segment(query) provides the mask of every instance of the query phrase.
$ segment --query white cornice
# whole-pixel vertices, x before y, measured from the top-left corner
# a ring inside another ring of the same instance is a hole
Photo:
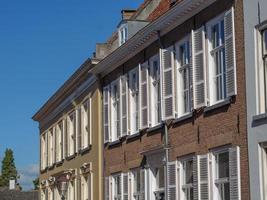
[[[98,74],[103,77],[121,65],[141,51],[152,43],[157,40],[157,32],[160,31],[161,35],[164,35],[172,30],[176,27],[195,15],[208,6],[215,2],[217,0],[185,0],[179,3],[163,15],[156,20],[152,22],[138,32],[130,39],[123,45],[121,46],[96,65],[90,72],[95,73],[93,74]]]

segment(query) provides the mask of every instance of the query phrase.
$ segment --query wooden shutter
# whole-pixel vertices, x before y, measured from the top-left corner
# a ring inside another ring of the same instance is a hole
[[[105,200],[110,200],[110,186],[109,188],[110,184],[110,180],[109,177],[105,177],[105,189],[104,187],[105,193]]]
[[[205,76],[206,72],[205,53],[205,33],[203,25],[201,28],[195,31],[192,31],[192,54],[193,74],[193,78],[194,98],[194,108],[199,108],[206,105],[206,89]]]
[[[177,193],[176,184],[176,163],[175,161],[173,162],[169,162],[167,166],[168,185],[167,196],[169,197],[166,199],[171,200],[176,200]]]
[[[121,77],[121,88],[120,86],[121,92],[121,96],[120,94],[121,100],[121,119],[121,136],[123,136],[127,135],[128,131],[128,98],[128,79],[127,75],[125,75]]]
[[[104,141],[105,143],[109,142],[111,138],[110,137],[110,86],[107,86],[103,88],[103,122],[104,128],[103,126],[104,132]]]
[[[81,124],[83,123],[81,123],[83,119],[82,116],[83,118],[81,108],[80,106],[77,110],[77,150],[78,152],[81,148],[82,144],[82,129]]]
[[[149,117],[148,114],[148,104],[149,100],[148,91],[148,62],[146,62],[141,65],[140,66],[140,74],[139,78],[140,82],[139,85],[140,97],[139,95],[140,101],[140,128],[143,129],[147,128],[148,126]]]
[[[199,186],[198,188],[199,184],[198,184],[199,182],[199,178],[198,173],[199,169],[198,162],[198,158],[196,155],[193,159],[193,199],[195,200],[199,200]]]
[[[224,19],[224,23],[225,43],[225,53],[226,73],[226,88],[227,96],[229,97],[233,95],[236,95],[237,91],[236,90],[236,65],[235,46],[235,38],[234,19],[234,8],[231,8],[230,10],[225,13]]]
[[[234,147],[229,150],[229,166],[230,184],[230,199],[233,200],[241,200],[241,193],[240,174],[240,148],[238,147]]]
[[[122,179],[123,185],[123,195],[122,193],[123,197],[123,200],[128,200],[128,193],[129,189],[128,184],[129,186],[128,181],[128,174],[126,173],[124,174],[123,175],[123,181]]]
[[[162,88],[161,86],[162,94],[162,116],[163,120],[171,119],[174,118],[174,111],[175,107],[174,102],[174,55],[172,50],[170,49],[160,49],[160,63],[162,82]]]
[[[198,156],[199,172],[199,194],[200,200],[209,200],[209,168],[208,155],[200,155],[202,156]]]

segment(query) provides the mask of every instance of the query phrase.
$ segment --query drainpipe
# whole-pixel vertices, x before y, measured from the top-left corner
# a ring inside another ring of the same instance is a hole
[[[168,170],[169,154],[169,146],[168,133],[168,129],[167,122],[165,122],[164,125],[164,142],[165,158],[165,200],[168,200],[168,190],[169,184],[168,186],[169,181],[168,174]]]

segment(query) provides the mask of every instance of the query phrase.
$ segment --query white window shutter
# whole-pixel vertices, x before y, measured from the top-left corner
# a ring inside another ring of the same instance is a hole
[[[177,163],[177,198],[178,200],[183,199],[182,190],[183,173],[183,169],[182,164],[179,160]]]
[[[198,173],[199,171],[198,158],[196,155],[193,159],[193,199],[195,200],[199,200],[199,178]]]
[[[176,167],[176,163],[175,161],[173,162],[169,162],[167,166],[168,189],[167,194],[168,198],[166,199],[171,200],[176,200],[177,196],[176,181],[177,175],[176,177],[177,171]]]
[[[236,86],[236,63],[235,44],[235,38],[234,19],[234,8],[231,8],[230,10],[225,13],[224,19],[224,23],[225,43],[225,53],[226,73],[226,88],[227,96],[229,97],[235,95],[236,95],[237,91]]]
[[[230,182],[230,199],[233,200],[241,200],[241,193],[240,174],[240,149],[237,145],[237,147],[234,147],[229,150],[229,164]]]
[[[123,136],[127,135],[128,131],[128,98],[128,82],[127,75],[123,75],[121,78],[121,88],[120,86],[121,92],[121,96],[120,94],[121,100],[121,110],[120,108],[121,114],[121,132],[121,136]]]
[[[162,116],[163,120],[172,119],[174,118],[175,112],[174,92],[174,55],[173,50],[169,49],[160,49],[160,65],[161,71],[162,85],[161,89],[162,97]]]
[[[148,126],[149,117],[148,114],[149,114],[148,109],[149,98],[148,89],[148,62],[146,62],[141,65],[140,66],[140,79],[139,77],[140,82],[139,84],[140,90],[139,88],[140,94],[140,128],[143,129],[147,128]]]
[[[81,148],[82,144],[82,137],[81,133],[82,135],[81,130],[82,132],[81,127],[81,120],[84,120],[82,119],[81,118],[81,108],[79,108],[81,107],[77,108],[77,118],[76,116],[77,123],[77,150],[78,152]]]
[[[122,192],[123,196],[123,200],[128,200],[129,198],[128,194],[129,190],[128,177],[128,173],[124,173],[126,174],[123,174],[123,181],[122,179],[123,183],[123,194]]]
[[[194,98],[194,108],[196,109],[202,107],[206,105],[206,85],[205,81],[206,73],[205,52],[205,33],[203,25],[201,28],[195,31],[192,31],[192,56],[193,74],[193,78]]]
[[[104,187],[105,193],[105,200],[110,200],[110,178],[109,177],[105,177],[105,189]]]
[[[110,86],[107,86],[103,88],[103,121],[104,137],[104,141],[105,143],[109,142],[111,138],[110,137]]]
[[[200,155],[202,156],[198,156],[199,168],[199,196],[200,200],[209,200],[209,162],[208,155]]]
[[[87,111],[88,109],[87,115],[88,113],[88,123],[87,127],[88,139],[88,145],[91,145],[92,143],[92,100],[90,97],[89,100],[88,105],[89,103],[88,107]]]

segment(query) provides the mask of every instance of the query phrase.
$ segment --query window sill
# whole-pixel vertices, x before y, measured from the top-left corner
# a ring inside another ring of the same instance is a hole
[[[43,173],[47,171],[48,167],[45,168],[40,170],[41,173]]]
[[[147,129],[147,133],[151,133],[159,130],[163,128],[163,124],[161,123],[153,127],[151,127]]]
[[[255,122],[256,122],[267,119],[267,113],[261,113],[263,114],[259,114],[252,117],[254,123]]]
[[[191,112],[187,114],[178,118],[173,121],[173,124],[176,124],[184,121],[189,119],[193,117],[193,112]]]
[[[54,168],[55,164],[55,163],[47,167],[48,170],[52,170]]]
[[[82,155],[90,151],[91,149],[91,145],[90,145],[87,147],[79,150],[79,153]]]
[[[211,106],[206,107],[204,108],[204,112],[207,113],[219,108],[230,105],[231,103],[231,98],[227,98],[229,99],[226,99],[221,102],[215,104]]]
[[[141,131],[137,132],[133,134],[127,136],[127,140],[130,140],[138,137],[142,134],[139,132]]]
[[[73,160],[71,159],[75,158],[76,154],[72,154],[74,155],[67,156],[66,159],[68,161]]]
[[[56,167],[61,166],[63,164],[63,160],[59,161],[56,162]]]
[[[121,141],[119,139],[108,143],[108,147],[111,147],[117,145],[121,143]]]

